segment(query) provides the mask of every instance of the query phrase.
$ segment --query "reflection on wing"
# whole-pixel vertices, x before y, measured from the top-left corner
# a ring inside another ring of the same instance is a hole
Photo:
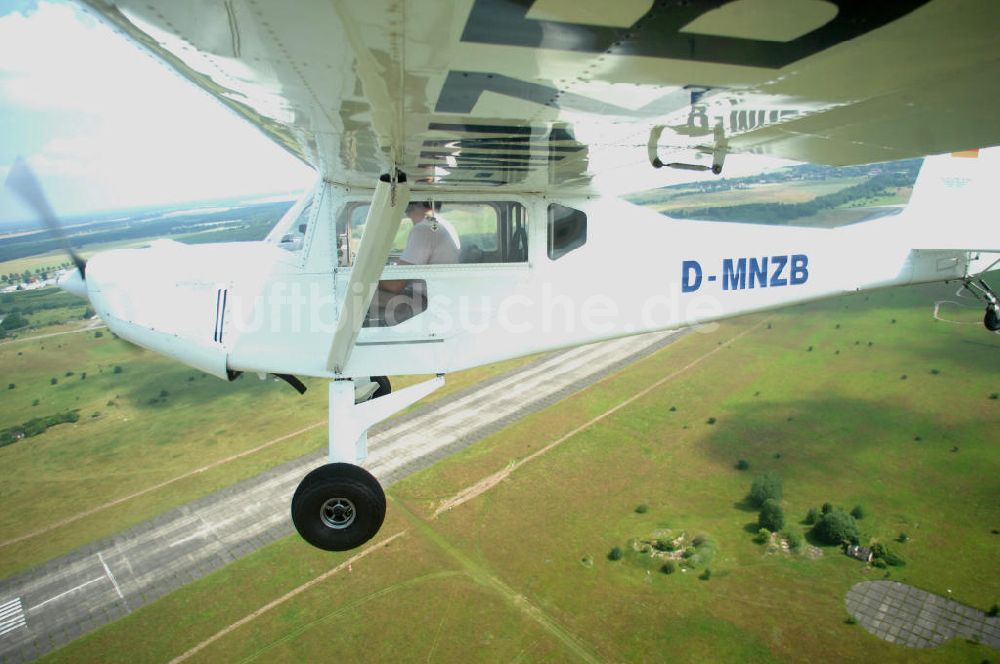
[[[190,0],[82,0],[332,181],[370,186],[374,176],[398,165],[416,183],[478,189],[624,191],[640,187],[651,171],[646,149],[655,128],[661,127],[655,150],[663,163],[712,164],[712,152],[748,153],[833,164],[881,161],[1000,143],[1000,125],[993,120],[1000,92],[995,74],[1000,52],[994,29],[1000,22],[1000,4],[965,0],[898,0],[887,2],[757,0],[617,3],[548,0],[330,1],[227,0],[211,4]]]

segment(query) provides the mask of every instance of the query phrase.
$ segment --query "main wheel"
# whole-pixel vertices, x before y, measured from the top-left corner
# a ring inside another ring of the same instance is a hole
[[[986,309],[984,320],[984,324],[987,329],[991,331],[1000,331],[1000,316],[995,305],[988,305]]]
[[[386,507],[385,495],[379,483],[369,472],[358,466],[345,463],[331,463],[313,470],[300,483],[293,496],[291,506],[291,516],[296,529],[305,540],[318,548],[331,551],[342,551],[356,548],[371,539],[379,530],[384,520]]]
[[[371,397],[372,399],[385,396],[391,393],[391,384],[387,376],[371,376],[370,380],[376,383],[378,387]]]

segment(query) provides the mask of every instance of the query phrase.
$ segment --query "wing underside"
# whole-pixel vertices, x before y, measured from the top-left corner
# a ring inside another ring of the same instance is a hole
[[[979,0],[897,0],[888,3],[853,0],[712,0],[700,2],[557,0],[301,0],[291,3],[268,0],[82,0],[88,6],[332,181],[369,187],[395,164],[419,186],[530,191],[574,189],[599,193],[618,192],[671,183],[670,169],[654,171],[650,154],[664,162],[707,167],[722,156],[757,155],[838,165],[874,162],[999,144],[1000,126],[993,117],[1000,98],[998,78],[1000,3]]]

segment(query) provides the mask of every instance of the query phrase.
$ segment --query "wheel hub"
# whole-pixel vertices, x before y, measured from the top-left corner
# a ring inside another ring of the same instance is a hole
[[[320,511],[320,516],[323,523],[328,527],[338,530],[349,527],[354,521],[356,516],[356,512],[354,504],[348,498],[330,498],[322,504]]]

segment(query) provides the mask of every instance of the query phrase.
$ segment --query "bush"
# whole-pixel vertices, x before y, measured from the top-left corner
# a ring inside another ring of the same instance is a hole
[[[887,565],[895,567],[905,566],[905,561],[899,556],[880,543],[876,543],[872,548],[874,558],[883,562]]]
[[[772,473],[766,473],[756,477],[753,481],[748,498],[751,505],[760,508],[768,499],[777,500],[782,499],[783,491],[782,482],[779,476]]]
[[[121,374],[123,371],[122,367],[119,365],[115,365],[113,371],[114,374]]]
[[[94,338],[102,338],[103,336],[103,332],[99,330],[94,333]]]
[[[644,504],[639,505],[634,508],[635,513],[641,514],[644,514],[648,512],[648,505]]]
[[[13,383],[9,383],[8,386],[8,390],[12,390],[16,388],[16,385]]]
[[[896,539],[897,542],[901,543],[905,543],[909,541],[909,537],[905,532],[901,532]]]
[[[741,470],[748,470],[750,466],[749,462],[744,459],[740,459],[736,464],[736,469]]]
[[[29,326],[29,321],[16,311],[3,318],[2,322],[0,322],[0,330],[11,331]]]
[[[833,509],[832,503],[826,502],[822,505],[821,510],[822,514],[826,514],[830,513]]]
[[[161,389],[159,396],[161,399],[165,399],[169,396],[169,392],[165,389]]]
[[[784,524],[784,515],[780,504],[776,501],[772,499],[768,499],[764,503],[758,515],[758,527],[774,532],[781,530]]]
[[[1000,604],[994,603],[987,613],[989,616],[994,617],[1000,615]]]
[[[886,569],[887,565],[885,561],[879,558],[874,558],[872,561],[872,566],[881,569]]]
[[[818,522],[820,516],[820,512],[815,508],[810,508],[808,511],[804,521],[808,525],[813,525]]]
[[[813,535],[820,541],[831,545],[840,544],[845,541],[856,543],[858,539],[858,529],[854,518],[842,509],[833,509],[825,513],[815,525],[812,530]]]
[[[711,577],[711,570],[707,567],[703,572],[698,578],[706,581],[710,579]]]
[[[754,537],[754,542],[759,544],[763,544],[767,543],[770,539],[771,533],[765,528],[760,528]]]
[[[67,371],[66,373],[65,371],[64,377],[70,377],[76,374],[72,371]]]
[[[665,574],[671,574],[675,572],[677,568],[677,564],[673,560],[669,560],[663,564],[661,568],[661,572]]]
[[[52,377],[50,380],[50,385],[55,385],[58,383],[58,379],[56,377]]]
[[[851,510],[850,514],[857,520],[863,519],[865,515],[865,511],[861,505],[857,505]]]
[[[994,392],[989,395],[990,400],[996,400],[1000,399],[1000,393],[998,393]]]
[[[608,560],[612,561],[616,561],[620,560],[623,556],[623,552],[621,548],[615,545],[610,551],[607,556]]]
[[[692,540],[693,546],[698,547],[704,545],[707,541],[707,535],[700,534],[695,536]]]
[[[662,552],[667,552],[675,550],[673,544],[670,540],[659,539],[654,542],[653,546],[656,550]]]
[[[709,417],[706,422],[709,425],[714,425],[717,421],[715,417]]]
[[[789,548],[793,550],[799,549],[802,545],[804,541],[803,535],[797,531],[785,532],[785,537],[789,544]]]

